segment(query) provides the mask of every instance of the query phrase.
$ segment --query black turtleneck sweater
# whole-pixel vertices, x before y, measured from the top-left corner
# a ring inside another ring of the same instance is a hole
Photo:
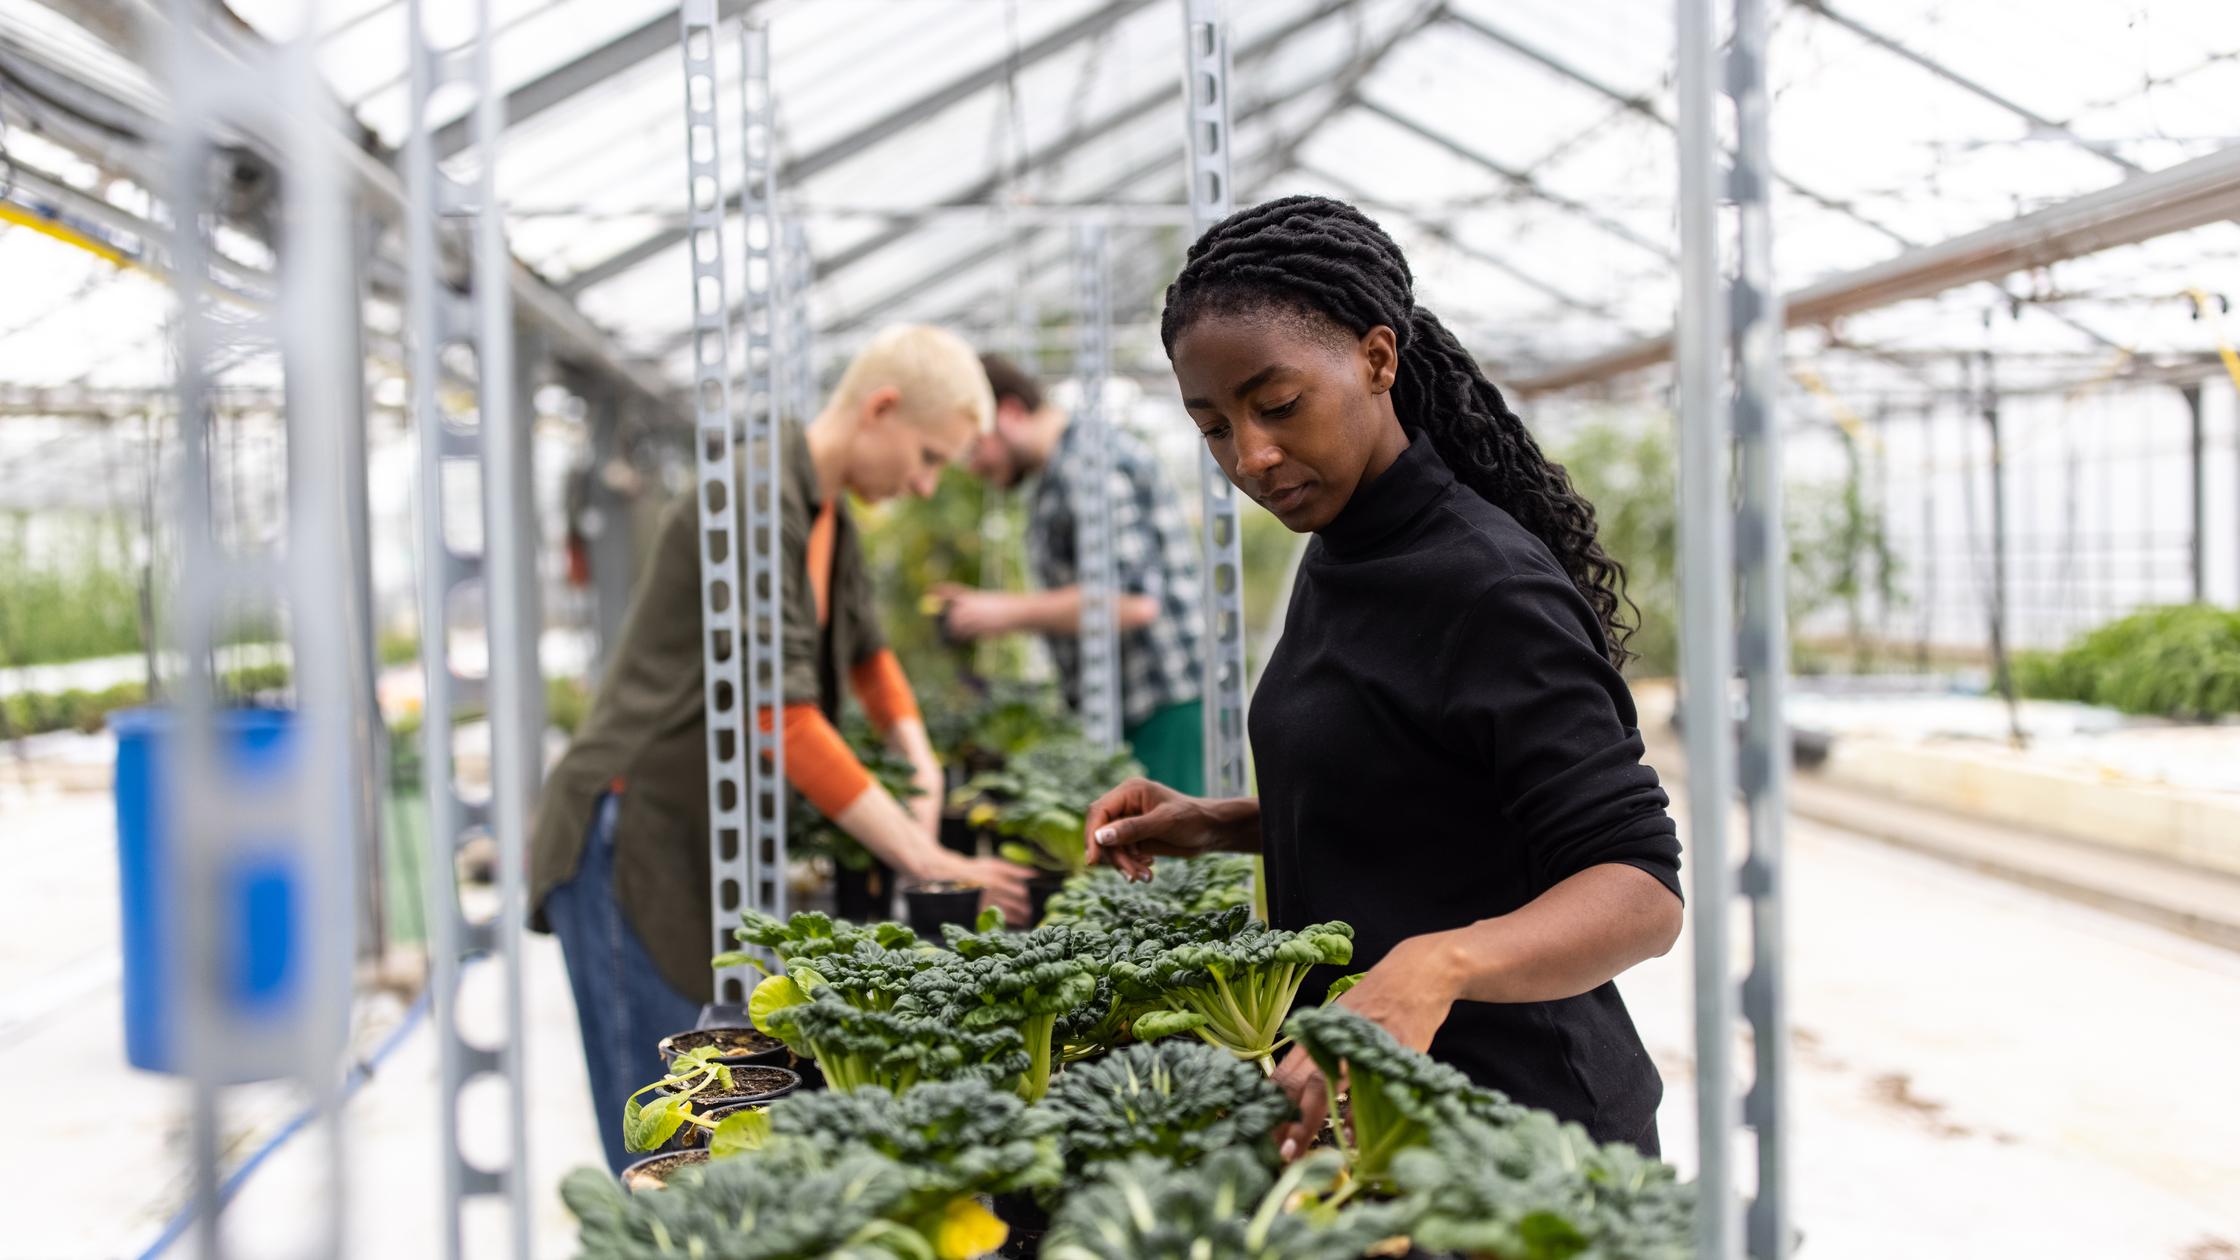
[[[1457,482],[1424,435],[1414,434],[1409,448],[1310,542],[1298,573],[1282,636],[1257,687],[1250,713],[1272,920],[1281,928],[1342,919],[1357,930],[1353,971],[1374,965],[1399,941],[1513,912],[1568,877],[1600,863],[1622,863],[1647,871],[1679,896],[1677,839],[1655,771],[1644,765],[1635,709],[1593,614],[1550,551],[1507,513]],[[1484,1085],[1583,1125],[1598,1139],[1655,1146],[1654,1117],[1662,1086],[1613,982],[1569,1000],[1524,1004],[1457,1003],[1430,1051]],[[1340,969],[1328,969],[1301,990],[1313,1002]]]

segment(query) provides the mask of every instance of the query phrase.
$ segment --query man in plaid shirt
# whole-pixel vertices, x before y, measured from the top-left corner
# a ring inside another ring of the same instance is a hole
[[[1201,690],[1202,609],[1197,540],[1154,454],[1140,438],[1115,426],[1109,499],[1116,574],[1124,737],[1152,778],[1187,794],[1202,794],[1204,777]],[[1047,402],[1038,381],[1001,356],[983,356],[996,401],[996,426],[981,434],[970,456],[971,470],[994,486],[1007,489],[1032,476],[1025,543],[1036,590],[1023,594],[944,587],[948,631],[965,640],[1025,631],[1042,632],[1050,647],[1069,703],[1078,709],[1080,693],[1079,633],[1081,609],[1076,538],[1081,458],[1069,414]]]

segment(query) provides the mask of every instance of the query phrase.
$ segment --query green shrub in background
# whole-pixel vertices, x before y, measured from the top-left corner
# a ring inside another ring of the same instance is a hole
[[[132,653],[141,650],[139,586],[131,560],[129,524],[122,515],[75,515],[42,517],[41,526],[55,536],[34,555],[30,513],[20,511],[0,515],[0,666],[52,663]]]
[[[2240,713],[2240,612],[2197,604],[2152,607],[2089,631],[2063,651],[2018,653],[2013,666],[2016,687],[2022,695],[2103,705],[2130,713],[2181,719],[2210,719]]]

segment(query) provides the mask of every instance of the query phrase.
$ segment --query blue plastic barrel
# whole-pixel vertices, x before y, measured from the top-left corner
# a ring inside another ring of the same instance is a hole
[[[148,708],[111,713],[106,721],[118,739],[115,781],[122,933],[124,1022],[128,1062],[155,1072],[181,1072],[178,1005],[182,976],[170,953],[183,895],[170,860],[168,769],[176,741],[176,715],[168,709]],[[308,996],[303,929],[307,927],[304,882],[291,867],[287,837],[245,837],[222,872],[219,945],[227,979],[223,992],[234,1017],[285,1029]],[[252,795],[277,786],[293,771],[294,713],[276,709],[226,709],[218,713],[220,792]],[[233,1065],[232,1081],[264,1079],[275,1073],[246,1063]]]

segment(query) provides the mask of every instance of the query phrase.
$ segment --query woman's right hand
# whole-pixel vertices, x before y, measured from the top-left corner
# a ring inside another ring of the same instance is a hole
[[[1235,819],[1225,818],[1221,807],[1237,804],[1190,796],[1144,778],[1132,778],[1094,802],[1085,818],[1085,839],[1088,863],[1109,862],[1131,880],[1150,879],[1153,858],[1160,856],[1192,856],[1233,846]]]

